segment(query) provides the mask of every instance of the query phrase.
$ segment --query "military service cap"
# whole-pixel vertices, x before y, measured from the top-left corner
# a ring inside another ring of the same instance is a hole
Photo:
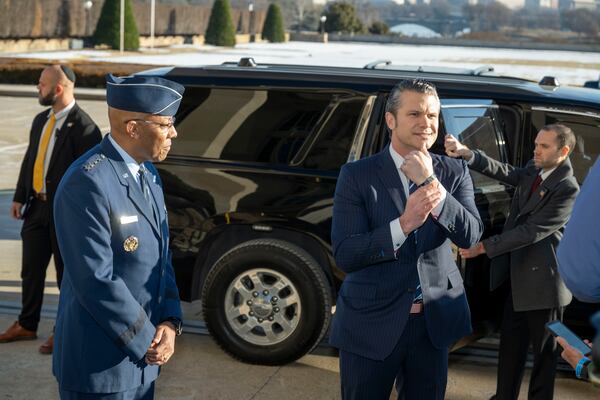
[[[106,91],[107,102],[110,107],[126,111],[143,113],[164,116],[174,116],[181,102],[184,87],[177,83],[163,78],[151,76],[138,76],[116,77],[109,73],[106,77],[107,86]]]

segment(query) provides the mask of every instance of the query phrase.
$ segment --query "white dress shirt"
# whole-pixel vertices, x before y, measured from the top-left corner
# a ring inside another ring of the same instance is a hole
[[[542,182],[557,168],[555,167],[545,171],[543,170],[540,171],[539,175],[541,176]]]
[[[135,182],[139,184],[139,175],[140,165],[113,139],[111,134],[108,134],[108,138],[111,143],[115,148],[125,162]]]

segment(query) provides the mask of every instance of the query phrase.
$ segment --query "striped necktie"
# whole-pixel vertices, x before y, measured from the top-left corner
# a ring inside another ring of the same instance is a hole
[[[42,192],[44,184],[44,167],[46,155],[49,143],[55,126],[56,120],[55,114],[51,111],[46,127],[40,140],[36,159],[34,164],[33,179],[33,188],[37,194]]]
[[[422,303],[423,301],[423,296],[421,286],[419,281],[418,283],[415,292],[413,300],[413,303]],[[417,185],[413,182],[409,180],[408,179],[409,189],[409,195],[413,193],[418,189]],[[415,246],[417,243],[417,239],[418,229],[415,229],[412,234],[414,235]]]

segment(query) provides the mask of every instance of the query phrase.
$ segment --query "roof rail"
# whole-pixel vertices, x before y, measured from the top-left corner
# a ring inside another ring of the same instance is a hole
[[[364,66],[363,69],[382,69],[398,71],[431,73],[454,74],[480,76],[494,71],[494,67],[490,65],[481,66],[473,69],[465,68],[431,66],[415,65],[393,65],[390,60],[378,60]]]
[[[560,86],[560,84],[557,78],[552,76],[545,76],[539,81],[539,85],[548,88],[556,88]]]
[[[237,65],[241,67],[255,67],[258,65],[252,57],[242,57],[238,63]]]
[[[380,59],[382,60],[377,60],[373,62],[367,64],[362,68],[365,69],[376,69],[377,67],[378,66],[384,64],[382,65],[388,66],[392,64],[392,61],[390,60],[386,60]]]
[[[484,66],[480,66],[472,70],[472,75],[476,76],[480,76],[486,73],[490,72],[494,72],[494,67],[490,65],[482,65]]]

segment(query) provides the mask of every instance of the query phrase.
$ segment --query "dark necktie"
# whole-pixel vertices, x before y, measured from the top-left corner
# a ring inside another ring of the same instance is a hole
[[[423,296],[421,286],[419,281],[415,290],[413,301],[415,303],[422,303],[423,301]],[[413,193],[418,189],[417,185],[413,182],[409,180],[408,179],[409,189],[409,195]],[[414,235],[415,246],[417,243],[417,239],[418,229],[417,229],[411,233]]]
[[[157,221],[157,214],[155,209],[154,202],[152,196],[150,192],[148,178],[148,172],[145,166],[141,165],[139,171],[140,184],[143,195],[145,200],[146,200],[147,204],[150,208],[152,210],[155,221]]]
[[[535,179],[533,183],[529,194],[529,199],[533,193],[537,190],[542,181],[542,178],[540,174],[538,174]]]
[[[151,196],[147,179],[147,172],[146,168],[142,165],[141,165],[138,173],[140,181],[140,185],[144,198],[149,206],[151,206]]]

